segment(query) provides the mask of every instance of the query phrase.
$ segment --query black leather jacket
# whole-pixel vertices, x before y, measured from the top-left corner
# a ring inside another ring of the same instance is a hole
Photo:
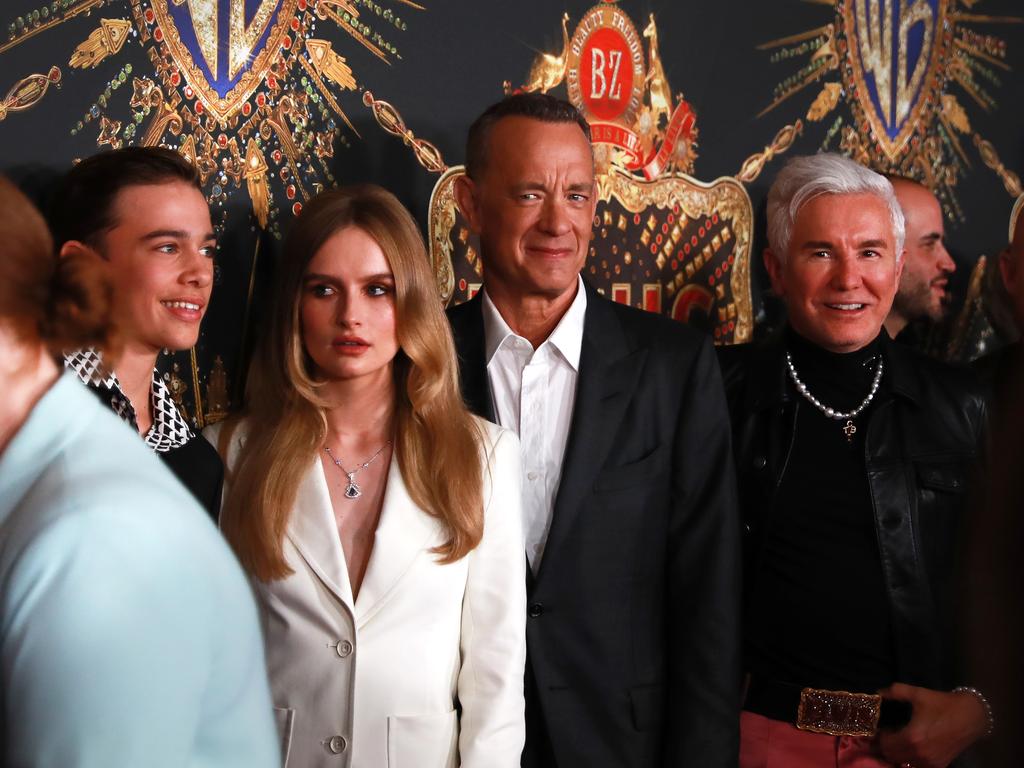
[[[983,393],[970,370],[954,368],[929,359],[884,337],[883,352],[886,369],[868,424],[865,441],[865,460],[893,626],[898,681],[944,691],[959,683],[954,665],[953,586],[960,530],[967,508],[968,485],[982,446],[986,414]],[[718,348],[731,417],[749,578],[789,455],[798,409],[813,407],[796,393],[786,376],[783,334],[776,334],[759,344]]]

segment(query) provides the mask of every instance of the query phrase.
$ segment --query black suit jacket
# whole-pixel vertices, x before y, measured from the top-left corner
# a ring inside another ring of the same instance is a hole
[[[527,686],[527,722],[543,722],[558,765],[564,768],[675,766],[715,768],[738,764],[739,657],[738,646],[739,556],[738,518],[727,409],[713,348],[707,339],[669,319],[613,303],[589,289],[574,411],[551,525],[540,569],[528,586],[528,664],[533,684]],[[494,420],[486,368],[481,296],[448,311],[459,354],[464,397],[472,410]],[[539,729],[527,727],[527,756]]]

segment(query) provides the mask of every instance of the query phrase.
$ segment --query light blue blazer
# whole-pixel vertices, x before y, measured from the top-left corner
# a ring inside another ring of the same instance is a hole
[[[0,762],[9,768],[269,768],[280,764],[254,601],[237,562],[206,514],[137,436],[70,375],[65,375],[44,395],[0,458]]]

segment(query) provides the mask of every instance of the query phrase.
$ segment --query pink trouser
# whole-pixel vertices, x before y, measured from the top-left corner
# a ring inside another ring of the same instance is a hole
[[[743,710],[741,718],[740,768],[893,768],[893,764],[884,760],[877,749],[873,739],[861,737],[838,737],[798,730],[794,725],[772,719]]]

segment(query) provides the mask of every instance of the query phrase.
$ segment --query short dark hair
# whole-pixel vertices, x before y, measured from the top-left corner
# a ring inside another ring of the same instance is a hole
[[[529,118],[549,123],[576,123],[581,129],[589,142],[591,138],[590,126],[577,109],[571,103],[548,94],[536,93],[522,93],[509,96],[491,105],[474,121],[468,132],[466,150],[466,174],[471,178],[476,179],[486,166],[489,134],[494,125],[503,118],[516,116]]]
[[[181,181],[203,192],[197,168],[175,150],[159,147],[128,147],[96,154],[81,161],[68,172],[51,201],[49,208],[51,227],[58,250],[65,242],[74,240],[95,246],[98,237],[113,225],[113,206],[118,193],[127,187],[160,184]]]

